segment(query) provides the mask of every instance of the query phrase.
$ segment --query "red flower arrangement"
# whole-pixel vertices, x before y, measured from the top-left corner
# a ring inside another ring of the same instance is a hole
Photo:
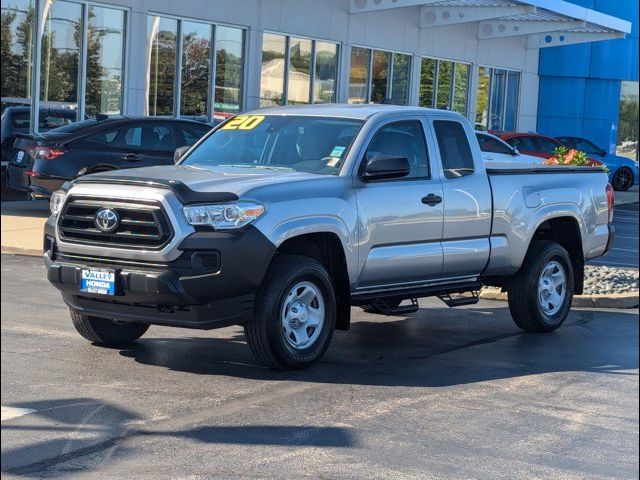
[[[555,150],[553,156],[545,160],[542,164],[549,165],[559,165],[582,166],[598,166],[607,171],[606,166],[601,162],[590,159],[585,152],[574,149],[568,149],[563,146],[558,146]]]

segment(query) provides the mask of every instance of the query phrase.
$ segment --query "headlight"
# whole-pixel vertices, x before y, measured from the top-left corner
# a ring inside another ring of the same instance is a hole
[[[242,227],[250,223],[261,215],[264,211],[264,206],[258,204],[242,202],[242,203],[207,205],[186,206],[183,209],[185,217],[188,223],[195,226],[202,225],[212,226],[215,229],[232,229]]]
[[[53,193],[50,199],[50,210],[53,216],[57,216],[60,212],[66,198],[66,192],[60,190],[53,192]]]

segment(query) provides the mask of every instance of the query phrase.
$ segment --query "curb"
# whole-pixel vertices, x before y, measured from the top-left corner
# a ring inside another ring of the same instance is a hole
[[[629,293],[615,294],[598,294],[574,296],[572,304],[573,307],[590,308],[613,308],[626,309],[637,308],[640,304],[638,291]],[[503,301],[507,301],[507,294],[496,290],[482,290],[479,297],[486,300]]]
[[[43,253],[41,249],[30,249],[18,247],[6,246],[2,245],[0,253],[2,254],[17,255],[21,256],[42,257]]]

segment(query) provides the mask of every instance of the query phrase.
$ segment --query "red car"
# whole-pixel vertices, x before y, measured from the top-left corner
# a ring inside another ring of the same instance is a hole
[[[523,154],[535,156],[547,159],[553,156],[556,148],[564,145],[556,139],[535,133],[501,132],[490,132],[503,140]],[[590,161],[589,166],[599,166],[604,163],[595,159],[589,158]]]

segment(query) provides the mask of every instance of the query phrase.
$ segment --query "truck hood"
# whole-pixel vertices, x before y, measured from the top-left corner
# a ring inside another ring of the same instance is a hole
[[[262,186],[299,181],[324,177],[317,174],[269,169],[265,169],[234,167],[218,167],[214,170],[203,169],[179,165],[170,165],[109,171],[97,173],[80,177],[79,182],[132,183],[184,184],[188,189],[200,194],[224,192],[240,196],[250,190]]]

